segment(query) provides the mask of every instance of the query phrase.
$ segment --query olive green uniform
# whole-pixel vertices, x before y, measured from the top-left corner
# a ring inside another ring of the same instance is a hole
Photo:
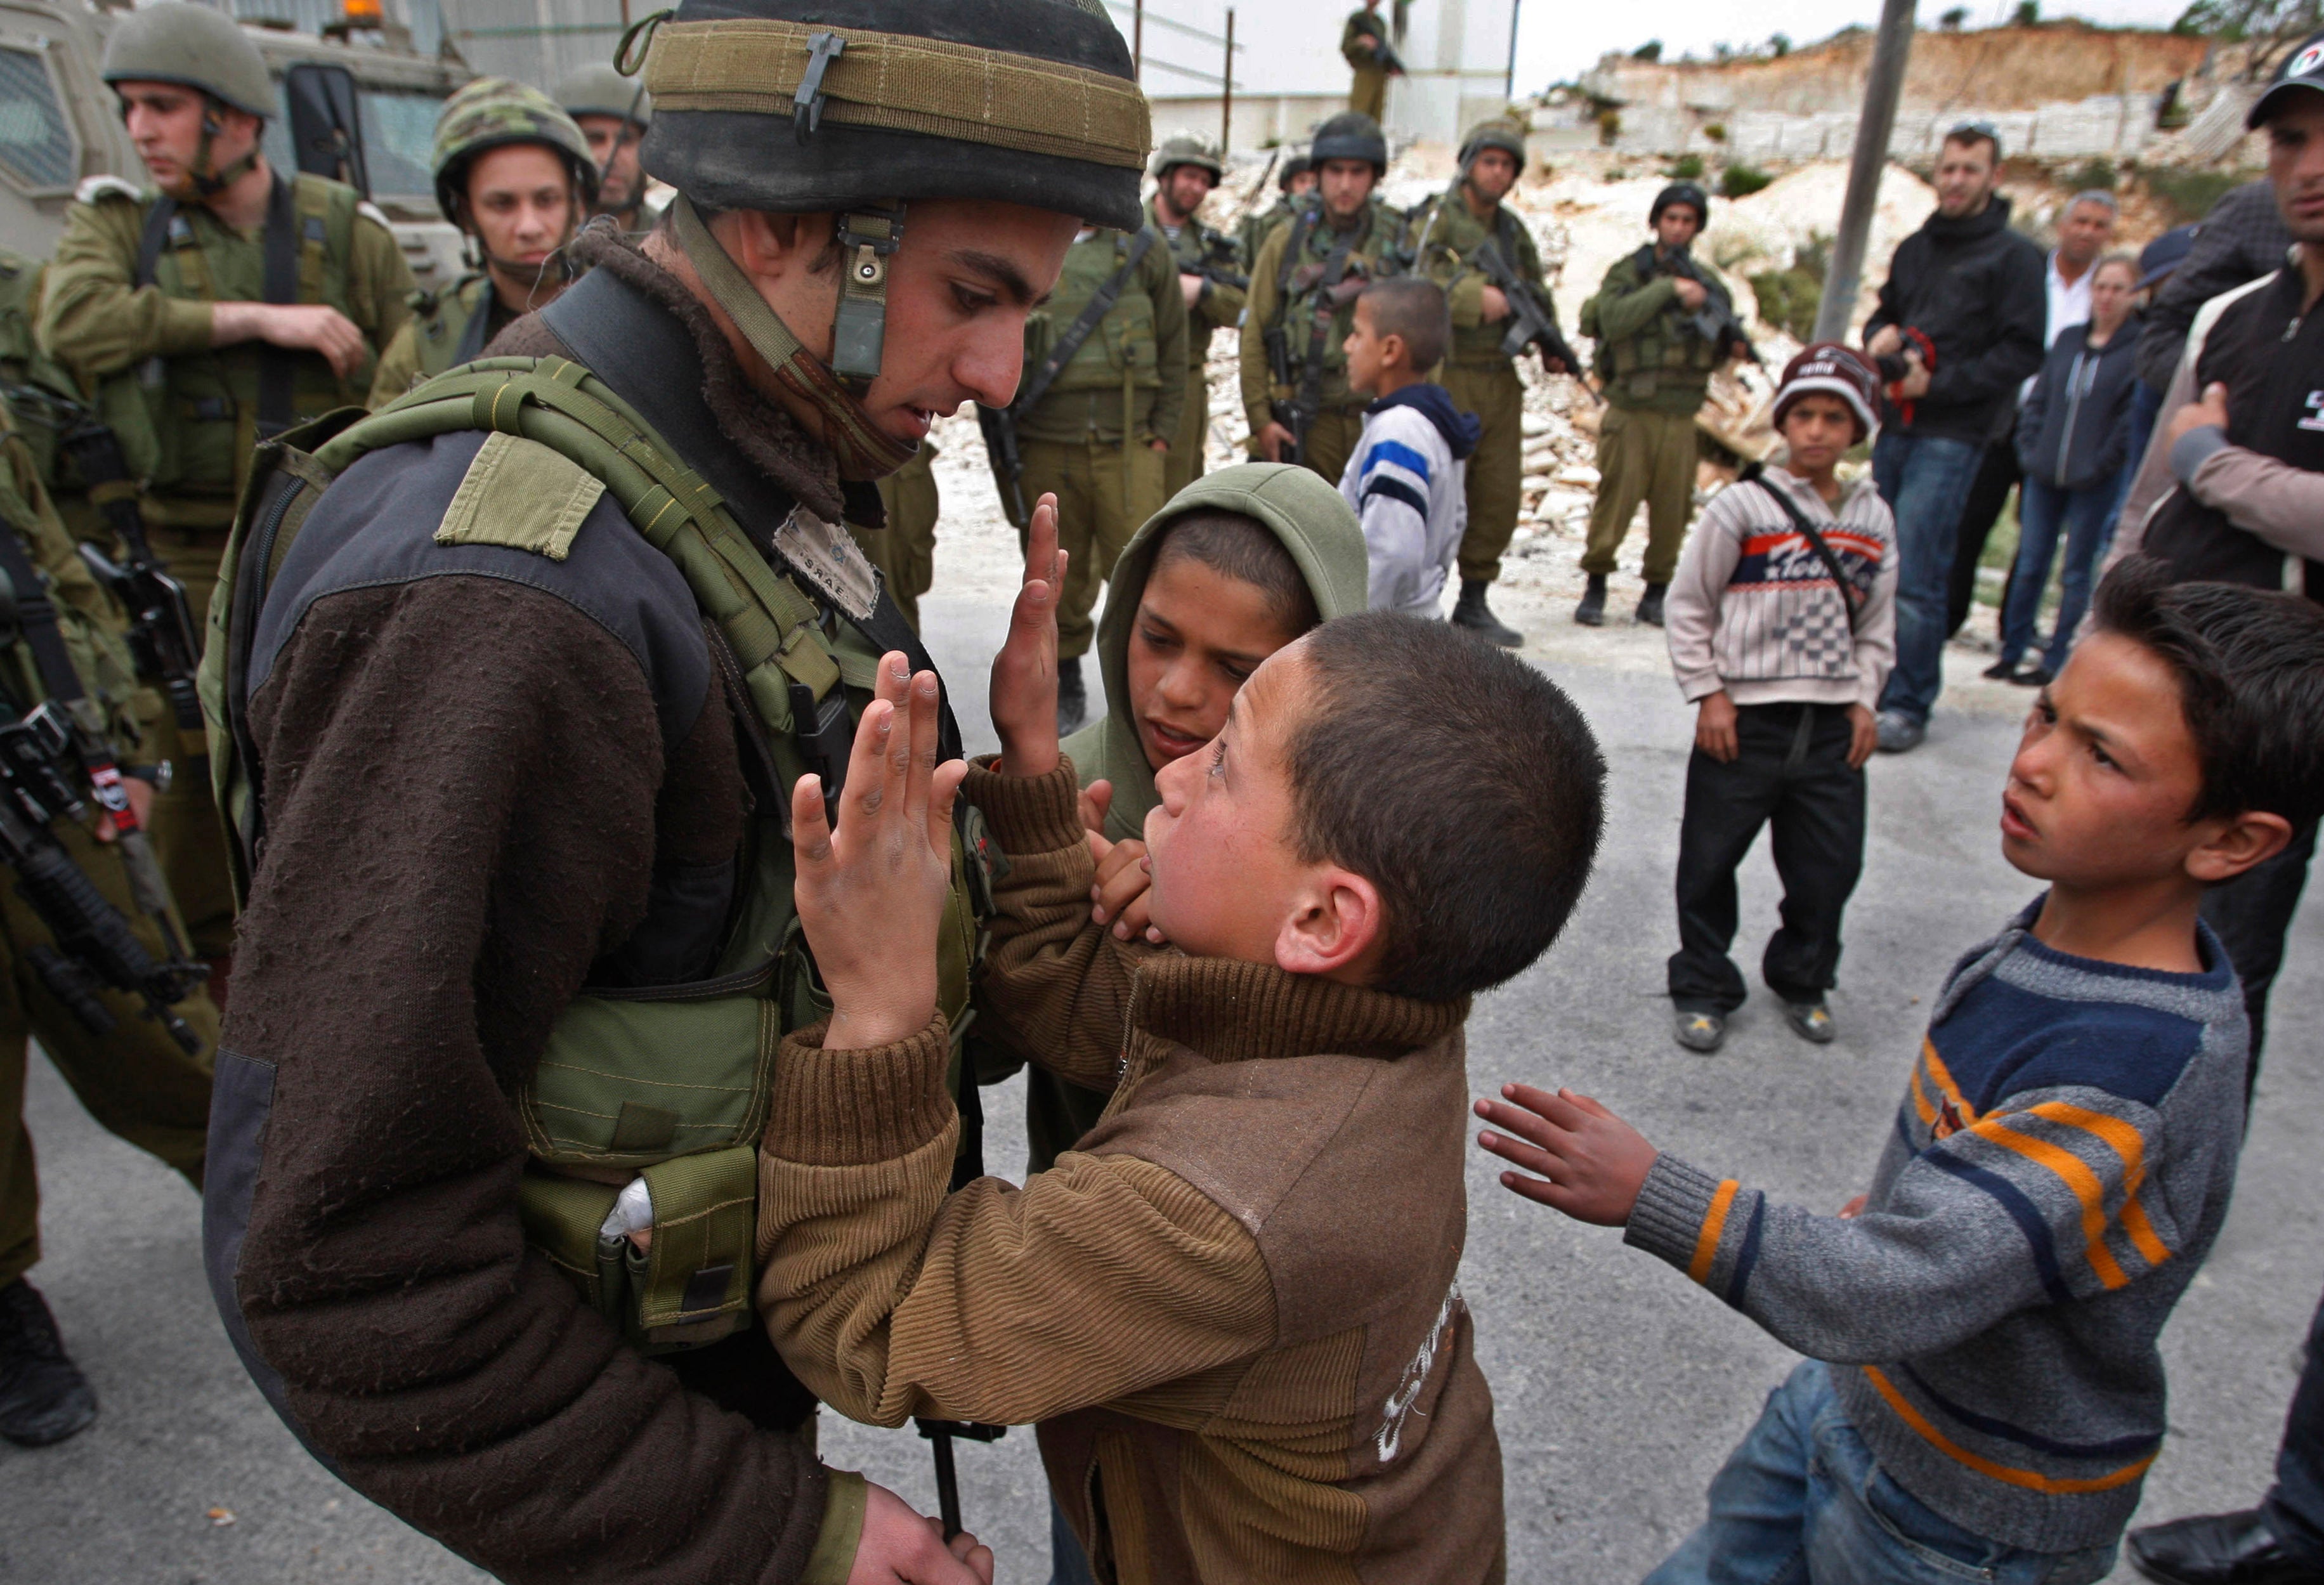
[[[1251,272],[1261,246],[1277,227],[1293,217],[1296,201],[1286,194],[1279,197],[1274,205],[1264,212],[1246,216],[1239,229],[1238,239],[1240,267],[1247,275]]]
[[[429,379],[482,354],[484,346],[518,317],[502,303],[488,276],[479,273],[466,277],[444,292],[413,292],[407,300],[412,312],[380,356],[367,405],[375,410]],[[484,322],[475,323],[481,308]]]
[[[1185,401],[1176,438],[1165,460],[1165,499],[1170,499],[1205,471],[1205,454],[1209,428],[1207,361],[1214,331],[1239,326],[1247,299],[1246,289],[1206,279],[1195,302],[1188,311],[1188,372]],[[1224,252],[1223,237],[1193,217],[1172,236],[1158,215],[1158,201],[1148,200],[1148,220],[1164,237],[1182,274],[1197,272],[1198,267]]]
[[[303,173],[289,180],[299,235],[297,301],[333,306],[364,333],[370,355],[344,381],[319,354],[273,350],[258,342],[210,347],[213,302],[265,300],[266,253],[263,231],[235,232],[202,204],[180,204],[148,286],[136,284],[142,235],[159,195],[106,179],[83,184],[50,268],[38,331],[43,347],[97,394],[103,415],[119,438],[132,474],[146,482],[140,502],[154,552],[184,587],[198,621],[208,610],[232,515],[256,443],[262,365],[270,352],[293,360],[292,415],[300,421],[368,399],[378,352],[405,323],[413,281],[399,245],[382,217],[346,186]],[[198,951],[217,958],[231,950],[232,908],[213,804],[198,774],[175,778],[153,806],[152,835]],[[168,757],[181,762],[200,751],[190,746]]]
[[[1511,358],[1500,351],[1508,319],[1488,323],[1484,318],[1484,291],[1489,279],[1472,261],[1479,246],[1498,238],[1503,255],[1521,277],[1538,288],[1544,303],[1552,301],[1532,234],[1508,208],[1497,206],[1490,220],[1480,220],[1469,209],[1457,185],[1415,216],[1408,249],[1418,271],[1445,288],[1453,329],[1452,346],[1437,376],[1458,409],[1478,416],[1482,432],[1466,470],[1467,527],[1458,552],[1459,573],[1463,581],[1492,582],[1515,532],[1522,505],[1524,390]]]
[[[859,543],[882,576],[883,584],[899,610],[915,631],[919,630],[918,601],[933,585],[933,560],[941,502],[931,463],[939,453],[932,441],[924,440],[915,456],[901,468],[877,481],[887,520],[885,529],[875,530],[854,530]]]
[[[1268,236],[1254,263],[1241,343],[1241,388],[1254,443],[1280,406],[1286,413],[1306,366],[1323,271],[1340,239],[1315,198],[1302,201],[1293,219]],[[1323,333],[1316,414],[1308,429],[1301,461],[1336,485],[1360,438],[1364,408],[1370,401],[1349,386],[1344,341],[1353,326],[1354,301],[1351,295],[1332,310]],[[1401,217],[1375,199],[1355,217],[1355,237],[1348,256],[1347,279],[1377,275],[1400,239]],[[1274,380],[1267,347],[1268,332],[1281,327],[1294,380],[1286,384]]]
[[[1715,350],[1689,323],[1672,277],[1655,272],[1653,244],[1609,267],[1600,292],[1585,306],[1581,328],[1598,341],[1597,366],[1608,401],[1598,442],[1599,490],[1592,510],[1582,570],[1591,575],[1610,575],[1637,506],[1644,500],[1649,511],[1649,539],[1642,572],[1648,585],[1667,585],[1675,571],[1692,508],[1697,458],[1694,421],[1718,360]],[[1695,267],[1716,281],[1715,272],[1698,261]]]
[[[1390,26],[1379,13],[1368,8],[1352,13],[1344,26],[1341,50],[1353,71],[1349,109],[1370,116],[1373,120],[1384,122],[1388,73],[1357,40],[1365,33],[1386,42],[1391,36]]]
[[[1150,443],[1176,437],[1186,392],[1188,321],[1172,253],[1159,237],[1145,253],[1105,318],[1093,329],[1035,407],[1019,416],[1024,495],[1029,504],[1047,492],[1057,495],[1060,546],[1071,555],[1065,594],[1058,611],[1060,659],[1074,659],[1088,651],[1094,631],[1091,615],[1100,587],[1132,532],[1165,503],[1164,457]],[[1028,328],[1034,348],[1042,355],[1126,262],[1131,234],[1100,229],[1076,242],[1068,253],[1043,325]]]
[[[110,1034],[93,1035],[42,982],[26,958],[31,948],[54,945],[51,934],[12,886],[0,889],[0,1286],[23,1275],[40,1257],[37,1185],[32,1146],[22,1118],[29,1042],[35,1037],[93,1117],[122,1138],[150,1152],[200,1186],[218,1014],[199,990],[175,1008],[203,1042],[199,1055],[188,1055],[135,1000],[106,990],[98,993],[117,1021]],[[85,689],[100,708],[117,752],[128,759],[138,748],[137,687],[117,609],[81,563],[40,478],[38,460],[0,407],[0,530],[13,532],[47,578],[63,636]],[[102,896],[128,919],[140,940],[158,959],[168,956],[161,934],[134,900],[117,845],[100,843],[79,823],[60,821],[53,832]],[[0,650],[0,680],[12,702],[41,695],[26,648],[21,641]],[[0,361],[14,365],[23,348],[0,309]]]

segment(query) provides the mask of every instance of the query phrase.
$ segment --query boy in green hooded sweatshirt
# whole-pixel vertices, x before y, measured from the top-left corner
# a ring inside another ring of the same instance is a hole
[[[1267,657],[1325,620],[1367,609],[1368,555],[1360,525],[1338,492],[1313,471],[1291,465],[1252,463],[1222,469],[1188,484],[1136,533],[1115,565],[1096,641],[1107,712],[1060,745],[1084,778],[1084,823],[1116,844],[1099,870],[1092,912],[1123,939],[1147,932],[1142,833],[1147,814],[1158,800],[1153,773],[1216,737],[1240,685]],[[1034,1067],[1028,1072],[1028,1172],[1043,1172],[1095,1125],[1110,1097]]]

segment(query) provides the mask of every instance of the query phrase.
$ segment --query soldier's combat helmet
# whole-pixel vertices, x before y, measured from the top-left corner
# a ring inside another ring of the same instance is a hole
[[[123,14],[112,30],[102,61],[101,77],[109,86],[129,81],[163,82],[195,88],[222,104],[264,119],[280,115],[279,95],[263,57],[239,24],[220,10],[180,0],[163,2]]]
[[[937,198],[1005,201],[1073,215],[1093,226],[1134,231],[1142,223],[1139,190],[1150,143],[1150,117],[1125,42],[1095,0],[683,0],[664,22],[641,23],[624,38],[616,63],[632,71],[645,34],[642,73],[657,109],[641,151],[643,169],[703,207],[801,212],[846,211]]]
[[[1665,187],[1657,196],[1651,206],[1648,222],[1650,226],[1657,225],[1662,215],[1670,207],[1683,205],[1696,211],[1698,233],[1708,227],[1710,217],[1710,202],[1706,193],[1699,185],[1689,181],[1678,181]]]
[[[638,78],[625,76],[609,61],[585,68],[563,79],[555,90],[554,98],[567,115],[576,118],[594,115],[619,117],[643,128],[651,126],[652,97]]]
[[[1313,170],[1312,155],[1302,152],[1284,162],[1277,179],[1278,190],[1287,193],[1293,181],[1300,176],[1309,174]]]
[[[1496,149],[1507,153],[1515,161],[1517,172],[1521,175],[1527,162],[1525,127],[1510,117],[1503,116],[1483,122],[1469,129],[1458,152],[1458,166],[1464,179],[1477,157],[1487,149]]]
[[[1308,152],[1313,168],[1319,172],[1332,160],[1365,161],[1374,165],[1376,175],[1384,176],[1389,161],[1385,137],[1379,124],[1370,116],[1357,112],[1344,112],[1329,118],[1318,130]]]
[[[1167,181],[1174,170],[1182,166],[1192,166],[1206,170],[1215,182],[1223,177],[1224,169],[1222,161],[1207,142],[1196,134],[1182,134],[1169,138],[1155,153],[1150,172],[1157,181]]]
[[[600,176],[579,127],[558,106],[537,89],[504,78],[479,78],[465,85],[446,101],[436,124],[431,160],[437,199],[446,218],[461,226],[468,169],[477,156],[496,147],[526,143],[542,145],[556,153],[571,171],[584,204],[595,202]]]

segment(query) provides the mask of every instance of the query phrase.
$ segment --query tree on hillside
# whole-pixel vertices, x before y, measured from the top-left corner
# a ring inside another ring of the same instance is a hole
[[[2259,80],[2273,72],[2282,55],[2324,24],[2324,4],[2317,0],[2193,0],[2173,25],[2173,32],[2226,42],[2262,41],[2252,52],[2245,74],[2248,80]]]
[[[1956,5],[1941,14],[1939,23],[1941,30],[1951,32],[1959,32],[1967,22],[1969,14],[1967,6]]]
[[[1663,46],[1659,39],[1650,40],[1631,52],[1631,59],[1649,63],[1660,61]]]
[[[2039,0],[2019,0],[2012,17],[2011,25],[2018,27],[2031,27],[2038,24],[2040,18]]]

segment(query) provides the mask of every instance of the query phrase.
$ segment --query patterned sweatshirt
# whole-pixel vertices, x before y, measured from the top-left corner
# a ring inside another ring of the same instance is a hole
[[[1895,656],[1897,558],[1892,514],[1868,475],[1847,484],[1836,513],[1806,481],[1780,467],[1770,467],[1757,480],[1728,486],[1710,502],[1689,540],[1666,598],[1666,641],[1679,686],[1691,704],[1723,689],[1738,705],[1801,701],[1875,708]],[[1821,557],[1764,485],[1778,488],[1818,530],[1846,571],[1859,605],[1853,634],[1840,594]]]
[[[1849,1416],[1884,1470],[1934,1511],[1977,1534],[2016,1547],[2058,1553],[2112,1543],[2129,1519],[2167,1423],[2159,1332],[2213,1243],[2227,1211],[2241,1138],[2248,1029],[2237,981],[2215,935],[2198,926],[2204,972],[2177,975],[2070,956],[2047,949],[2028,934],[2040,903],[1956,966],[1941,997],[1861,1215],[1848,1221],[1786,1206],[1664,1154],[1650,1171],[1625,1239],[1662,1257],[1801,1352],[1831,1362]]]

